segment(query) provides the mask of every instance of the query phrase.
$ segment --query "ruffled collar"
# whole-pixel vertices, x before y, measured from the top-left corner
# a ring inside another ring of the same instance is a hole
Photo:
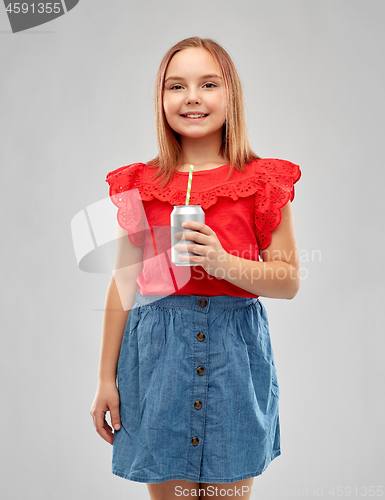
[[[193,177],[189,203],[193,205],[201,205],[204,210],[215,204],[219,196],[225,196],[229,197],[235,201],[239,198],[252,195],[259,189],[263,189],[263,182],[256,175],[256,167],[260,160],[247,163],[245,172],[240,172],[234,169],[231,178],[227,180],[230,169],[230,163],[213,169],[194,172]],[[189,172],[176,172],[173,178],[165,188],[160,188],[152,178],[156,170],[149,168],[146,164],[142,164],[141,180],[138,187],[141,199],[149,201],[155,197],[161,201],[168,202],[172,205],[184,205],[186,198],[188,178]]]
[[[255,195],[261,199],[268,199],[272,202],[278,202],[284,204],[294,196],[294,185],[299,179],[301,175],[299,166],[285,160],[267,158],[253,161],[247,164],[245,172],[240,172],[234,169],[231,178],[227,179],[230,169],[230,163],[214,169],[195,172],[193,178],[190,196],[190,204],[201,205],[204,210],[215,204],[219,196],[228,197],[235,201],[240,198]],[[144,201],[149,201],[155,198],[161,201],[169,203],[174,206],[185,204],[187,190],[188,172],[176,172],[173,178],[165,188],[160,188],[157,180],[152,179],[156,169],[150,168],[145,163],[135,163],[127,166],[121,167],[107,175],[106,180],[110,185],[110,195],[119,195],[128,190],[137,189],[140,199]]]

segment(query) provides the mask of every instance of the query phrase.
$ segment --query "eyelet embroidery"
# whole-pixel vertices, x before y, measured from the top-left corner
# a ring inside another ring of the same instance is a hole
[[[250,177],[237,182],[212,187],[206,191],[192,192],[190,198],[190,204],[197,204],[206,209],[215,204],[219,196],[231,198],[235,201],[241,197],[255,196],[255,224],[257,241],[260,249],[266,249],[271,241],[271,232],[279,226],[282,217],[281,210],[289,200],[293,201],[295,192],[294,185],[301,177],[301,172],[299,166],[285,160],[275,159],[261,159],[256,162],[256,167]],[[142,183],[144,163],[137,163],[127,166],[123,166],[107,175],[106,180],[110,185],[110,198],[118,208],[117,218],[120,225],[128,231],[132,243],[143,246],[145,237],[145,221],[141,200],[151,200],[155,198],[164,202],[168,202],[172,205],[185,205],[186,191],[170,186],[161,189],[155,184]],[[137,188],[141,198],[129,194],[131,190]]]
[[[267,248],[271,242],[271,232],[278,227],[282,219],[281,209],[286,205],[288,201],[293,201],[295,194],[294,184],[301,178],[301,172],[299,166],[285,160],[272,159],[274,160],[264,160],[261,166],[265,171],[257,176],[264,181],[265,187],[264,192],[256,194],[255,199],[255,218],[257,241],[261,250]]]
[[[118,207],[117,218],[119,225],[127,231],[131,243],[138,246],[143,246],[145,241],[145,220],[142,203],[139,197],[139,188],[141,184],[141,178],[142,164],[132,164],[127,172],[127,165],[107,174],[106,180],[110,185],[110,197],[112,202]],[[132,191],[132,189],[137,189],[137,191]]]

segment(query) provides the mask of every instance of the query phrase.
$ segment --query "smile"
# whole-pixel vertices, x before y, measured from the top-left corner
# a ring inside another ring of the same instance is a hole
[[[180,115],[184,118],[190,120],[198,120],[203,119],[209,115],[207,114],[189,114],[185,115]]]

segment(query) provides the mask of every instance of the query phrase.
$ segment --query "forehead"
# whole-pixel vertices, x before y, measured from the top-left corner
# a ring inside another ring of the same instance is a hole
[[[213,56],[207,49],[200,47],[194,47],[181,50],[175,54],[169,63],[165,77],[172,75],[186,76],[194,75],[198,71],[203,75],[207,73],[216,73],[221,75],[221,70],[219,65]]]

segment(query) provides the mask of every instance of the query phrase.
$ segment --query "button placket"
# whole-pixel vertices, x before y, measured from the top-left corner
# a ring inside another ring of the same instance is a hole
[[[209,348],[207,335],[208,327],[208,322],[209,300],[202,298],[197,301],[198,307],[194,314],[195,315],[193,327],[195,331],[193,334],[193,362],[194,371],[191,373],[194,378],[191,406],[190,447],[189,461],[195,471],[200,471],[204,436],[204,425],[206,417],[207,401]]]

